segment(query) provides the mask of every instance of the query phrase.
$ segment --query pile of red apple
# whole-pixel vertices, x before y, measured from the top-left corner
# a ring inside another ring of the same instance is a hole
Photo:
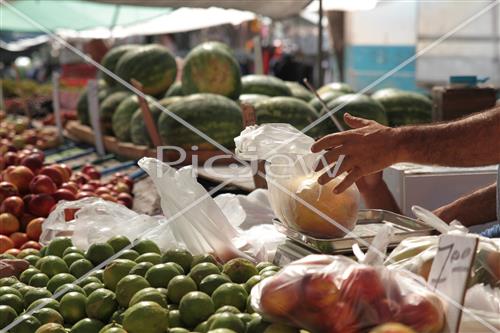
[[[436,295],[407,276],[407,272],[399,274],[384,267],[374,267],[356,263],[344,257],[318,256],[310,256],[301,260],[297,265],[291,264],[276,275],[261,282],[260,288],[256,288],[257,295],[252,294],[252,299],[258,299],[258,307],[262,314],[272,319],[290,323],[312,332],[343,333],[367,332],[384,323],[402,323],[397,327],[407,327],[407,330],[394,330],[389,332],[404,333],[408,332],[429,333],[440,333],[444,326],[444,316],[443,305]],[[352,263],[345,266],[346,260]],[[375,332],[386,332],[379,329]],[[343,258],[338,260],[331,258]]]
[[[91,165],[84,166],[81,171],[74,172],[64,164],[56,164],[44,165],[44,153],[36,148],[24,149],[16,151],[12,150],[0,155],[0,253],[8,251],[15,253],[14,249],[18,249],[30,247],[39,248],[38,240],[40,236],[43,219],[49,215],[59,201],[63,200],[70,201],[88,197],[99,197],[103,199],[119,203],[131,208],[133,203],[132,193],[133,181],[125,175],[117,173],[108,181],[101,180],[101,175],[97,169]],[[68,215],[75,215],[73,211]],[[38,221],[32,225],[33,221]]]

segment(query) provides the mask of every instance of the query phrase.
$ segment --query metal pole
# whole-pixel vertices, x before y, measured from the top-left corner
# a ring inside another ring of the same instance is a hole
[[[317,57],[318,77],[318,85],[316,86],[321,87],[324,83],[324,75],[322,65],[323,67],[323,24],[322,26],[323,18],[323,2],[322,0],[318,0],[319,2],[319,7],[318,36],[318,53]]]

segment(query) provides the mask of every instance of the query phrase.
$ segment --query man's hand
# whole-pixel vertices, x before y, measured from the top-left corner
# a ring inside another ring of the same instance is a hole
[[[346,155],[337,173],[337,176],[347,171],[348,175],[345,178],[335,189],[335,193],[341,193],[354,183],[364,176],[372,174],[384,169],[386,167],[398,162],[398,154],[399,156],[397,129],[390,128],[373,121],[355,117],[346,113],[343,120],[353,129],[349,131],[328,135],[318,140],[311,148],[312,152],[319,152],[326,150],[323,160],[329,165],[337,161],[340,155]],[[331,171],[336,166],[332,166],[329,171],[320,176],[318,180],[320,184],[325,184],[331,180]],[[324,165],[319,164],[315,171],[323,169]]]
[[[1,260],[0,261],[0,278],[12,276],[17,276],[29,267],[29,262],[25,260],[17,259],[3,259]]]

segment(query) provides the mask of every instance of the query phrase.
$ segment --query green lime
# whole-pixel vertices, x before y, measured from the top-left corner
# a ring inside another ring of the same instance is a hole
[[[224,313],[217,313],[210,317],[208,321],[208,325],[209,331],[222,328],[228,329],[232,330],[237,333],[245,333],[246,328],[244,323],[238,318],[236,314],[226,312]]]
[[[269,271],[262,272],[260,275],[262,278],[263,279],[273,276],[278,272],[273,270],[267,270]]]
[[[1,254],[0,255],[0,260],[7,259],[17,259],[17,257],[11,254],[5,253]]]
[[[245,310],[248,294],[245,289],[241,285],[234,283],[225,283],[217,288],[213,293],[212,298],[214,304],[217,309],[225,305],[231,305],[237,308],[241,311]]]
[[[67,293],[72,292],[76,292],[80,293],[85,296],[87,295],[82,287],[72,283],[67,283],[69,284],[60,285],[62,286],[58,287],[54,293],[54,297],[58,299],[60,299]]]
[[[247,325],[247,333],[263,333],[270,324],[270,323],[263,321],[263,319],[259,317],[252,319]]]
[[[206,333],[236,333],[236,332],[230,329],[224,328],[218,328],[216,329],[210,330]]]
[[[207,276],[211,274],[219,274],[221,273],[219,268],[214,264],[213,263],[203,262],[204,263],[200,263],[193,267],[188,275],[189,276],[195,281],[198,286],[199,286],[202,280]]]
[[[20,277],[20,281],[26,284],[28,284],[32,276],[38,273],[42,273],[39,270],[33,267],[30,267],[21,273]]]
[[[154,302],[161,306],[165,308],[167,308],[167,304],[165,296],[157,289],[155,288],[150,287],[141,290],[134,294],[130,301],[129,306],[131,306],[143,301],[149,301]]]
[[[63,296],[60,302],[60,308],[59,310],[64,319],[65,323],[73,324],[86,317],[86,312],[85,308],[86,304],[86,297],[78,292],[70,292]]]
[[[97,278],[102,282],[103,282],[103,270],[101,269],[97,270],[93,270],[89,275],[89,276],[93,276]]]
[[[63,258],[67,255],[71,253],[77,253],[83,255],[84,255],[84,252],[76,247],[75,246],[71,246],[71,247],[66,248],[63,253]]]
[[[20,296],[13,294],[7,294],[0,296],[0,305],[6,305],[12,307],[16,312],[19,316],[23,311],[24,307],[22,298]]]
[[[74,262],[71,265],[69,269],[70,273],[77,278],[79,278],[83,276],[93,269],[95,267],[94,266],[91,261],[88,260],[84,258],[82,259],[78,259]]]
[[[190,331],[184,328],[180,327],[173,327],[175,328],[170,328],[168,331],[168,333],[189,333]]]
[[[246,259],[242,258],[236,258],[227,262],[223,267],[223,273],[229,276],[233,283],[244,283],[250,278],[255,275],[259,274],[259,272],[254,264],[250,261]]]
[[[235,314],[237,314],[241,313],[239,309],[233,306],[229,305],[226,305],[221,307],[216,310],[216,313],[222,313],[227,312]]]
[[[113,314],[110,321],[113,322],[115,322],[121,325],[123,321],[123,316],[126,309],[124,308],[118,308]]]
[[[83,289],[86,295],[90,295],[93,292],[99,289],[104,288],[105,288],[104,284],[103,284],[99,282],[91,282],[83,287]]]
[[[40,322],[42,326],[43,325],[47,323],[54,323],[61,324],[65,323],[63,318],[59,313],[59,312],[51,308],[43,308],[33,312],[33,316],[37,318]]]
[[[49,278],[46,274],[42,273],[38,273],[34,275],[33,275],[30,280],[29,283],[30,286],[37,287],[45,287],[47,284],[49,280]]]
[[[211,296],[214,290],[218,288],[220,286],[226,283],[231,282],[229,278],[223,275],[219,274],[210,274],[202,279],[199,285],[199,290]]]
[[[17,318],[17,314],[16,312],[12,307],[4,305],[0,305],[0,329],[4,328]]]
[[[124,314],[123,327],[128,333],[164,333],[168,325],[167,310],[156,303],[145,301],[136,304],[127,309]]]
[[[128,306],[131,299],[136,292],[145,288],[150,287],[149,282],[143,277],[136,275],[128,275],[120,280],[117,285],[115,290],[117,300],[120,305],[124,307]]]
[[[150,253],[154,253],[161,254],[161,252],[157,244],[150,240],[142,240],[138,242],[137,242],[133,248],[133,250],[137,251],[140,254]]]
[[[96,266],[103,262],[115,254],[115,252],[112,246],[107,243],[92,243],[87,250],[86,254],[86,258],[92,262],[92,264]]]
[[[197,286],[193,279],[187,276],[183,275],[179,275],[172,278],[168,284],[167,292],[168,298],[172,303],[179,304],[179,303],[183,296],[192,291],[197,291]]]
[[[20,290],[25,288],[27,285],[21,282],[18,282],[10,286],[12,288],[20,292]],[[1,286],[0,288],[2,288]]]
[[[245,313],[237,313],[236,316],[246,325],[254,318],[251,314]]]
[[[23,259],[27,256],[30,255],[34,255],[40,257],[41,257],[40,251],[36,250],[37,249],[27,248],[29,249],[25,249],[21,250],[17,256],[18,259]]]
[[[67,332],[62,325],[54,323],[48,323],[39,327],[35,332],[36,333],[67,333]]]
[[[270,262],[264,261],[266,262],[261,262],[256,265],[256,267],[259,272],[263,269],[270,266],[275,266]]]
[[[79,286],[83,287],[88,284],[94,282],[101,283],[103,282],[96,277],[92,276],[88,276],[84,278],[77,283]]]
[[[208,329],[208,321],[205,321],[199,324],[195,327],[194,332],[205,333],[207,333]]]
[[[255,309],[252,307],[251,302],[252,304],[251,300],[251,297],[250,295],[247,299],[245,311],[250,314],[255,314]]]
[[[130,260],[124,259],[116,259],[109,264],[104,270],[103,275],[103,280],[104,284],[107,288],[111,290],[115,290],[117,283],[124,277],[129,274],[131,270],[136,264],[135,262]]]
[[[2,296],[8,294],[13,294],[21,298],[23,297],[20,291],[13,287],[16,285],[11,285],[13,286],[8,286],[0,287],[0,296]]]
[[[54,310],[59,311],[60,305],[58,301],[52,298],[42,298],[34,301],[27,307],[27,311],[36,310],[34,309],[41,308],[50,308]]]
[[[61,273],[54,276],[48,281],[47,285],[47,289],[52,293],[53,293],[61,286],[65,284],[74,282],[76,279],[74,276],[68,273]]]
[[[214,256],[213,256],[209,254],[206,254],[202,255],[194,255],[191,264],[191,268],[201,263],[212,263],[216,265],[218,265],[218,263]]]
[[[139,253],[137,251],[130,249],[122,251],[119,258],[122,259],[126,259],[135,261],[135,260],[139,255]]]
[[[179,272],[175,266],[171,263],[164,264],[159,264],[155,265],[149,269],[146,273],[145,277],[146,279],[152,287],[162,287],[167,288],[168,284],[172,278],[179,275]]]
[[[38,269],[43,273],[50,277],[52,277],[60,273],[68,273],[69,271],[68,267],[66,263],[62,258],[53,255],[49,255],[40,259],[37,263]]]
[[[109,239],[108,239],[107,243],[114,249],[115,253],[119,252],[121,250],[132,243],[130,241],[127,237],[123,236],[115,236]]]
[[[115,322],[112,323],[107,325],[102,328],[99,332],[100,333],[128,333],[123,329],[122,325]]]
[[[100,330],[104,327],[104,323],[98,320],[89,318],[86,318],[79,321],[73,325],[71,329],[71,333],[99,333]]]
[[[11,328],[9,332],[12,333],[31,333],[36,331],[41,325],[40,321],[35,317],[30,315],[23,315],[17,318],[19,321],[15,326]]]
[[[43,257],[47,255],[46,253],[47,251],[47,246],[43,246],[40,250],[39,253],[40,251],[40,256]]]
[[[83,254],[75,252],[67,254],[63,257],[63,259],[70,268],[71,266],[71,264],[80,259],[85,259],[85,257]]]
[[[48,256],[52,256],[63,257],[63,254],[66,249],[73,246],[71,239],[72,238],[66,237],[58,237],[51,240],[51,241],[47,247],[46,255]]]
[[[39,256],[33,255],[28,255],[23,258],[23,259],[29,262],[30,265],[35,266],[37,262],[41,259]]]
[[[173,262],[178,264],[183,268],[184,272],[189,272],[193,258],[192,254],[188,251],[184,249],[176,248],[178,249],[172,249],[165,252],[162,256],[162,262],[164,263],[169,262]]]
[[[48,298],[49,298],[53,295],[45,288],[33,288],[29,290],[28,290],[24,296],[24,303],[25,307],[27,307],[35,301],[39,299]]]
[[[179,306],[179,310],[182,322],[186,324],[189,327],[194,327],[200,323],[208,319],[215,311],[214,303],[211,298],[207,294],[197,291],[193,291],[185,295],[181,300]]]
[[[36,287],[28,286],[30,285],[25,285],[22,287],[18,288],[18,291],[22,294],[23,298],[24,298],[24,297],[28,291]]]
[[[278,272],[280,269],[280,267],[274,265],[270,265],[270,266],[265,267],[258,272],[261,274],[262,274],[266,272],[271,271]]]
[[[255,275],[250,278],[244,283],[244,287],[249,295],[252,289],[252,288],[262,280],[262,276],[258,275]]]
[[[181,327],[183,326],[181,319],[179,310],[169,310],[168,317],[168,324],[170,328]]]
[[[130,274],[132,274],[139,275],[144,277],[149,269],[150,268],[154,266],[152,263],[148,262],[142,262],[137,264],[131,269]]]
[[[140,255],[135,260],[136,263],[147,262],[149,262],[155,265],[160,264],[161,262],[161,255],[157,253],[152,252],[148,252]]]
[[[104,322],[107,322],[118,307],[115,294],[111,291],[106,289],[98,289],[93,292],[88,296],[86,306],[87,317],[100,320]]]

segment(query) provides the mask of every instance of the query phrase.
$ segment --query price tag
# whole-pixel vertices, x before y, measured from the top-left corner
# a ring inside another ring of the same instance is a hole
[[[478,241],[478,237],[474,237],[459,235],[442,235],[439,239],[438,251],[434,259],[429,276],[428,281],[429,285],[447,297],[448,306],[446,315],[447,325],[445,332],[454,333],[459,332],[459,328],[463,305],[468,282],[475,257]]]
[[[59,90],[60,86],[59,82],[60,74],[56,72],[52,75],[53,92],[52,101],[55,120],[56,125],[58,130],[58,133],[60,140],[63,140],[63,128],[62,117],[60,107],[60,97]]]
[[[103,156],[105,153],[101,128],[100,123],[99,107],[98,94],[97,81],[94,79],[88,81],[87,91],[88,103],[88,109],[93,130],[95,140],[95,144],[98,155]]]
[[[141,95],[137,95],[144,120],[150,138],[154,146],[158,147],[162,145],[161,139],[159,135],[158,131],[147,102]],[[142,92],[143,90],[142,84],[133,78],[131,81],[135,88]]]

